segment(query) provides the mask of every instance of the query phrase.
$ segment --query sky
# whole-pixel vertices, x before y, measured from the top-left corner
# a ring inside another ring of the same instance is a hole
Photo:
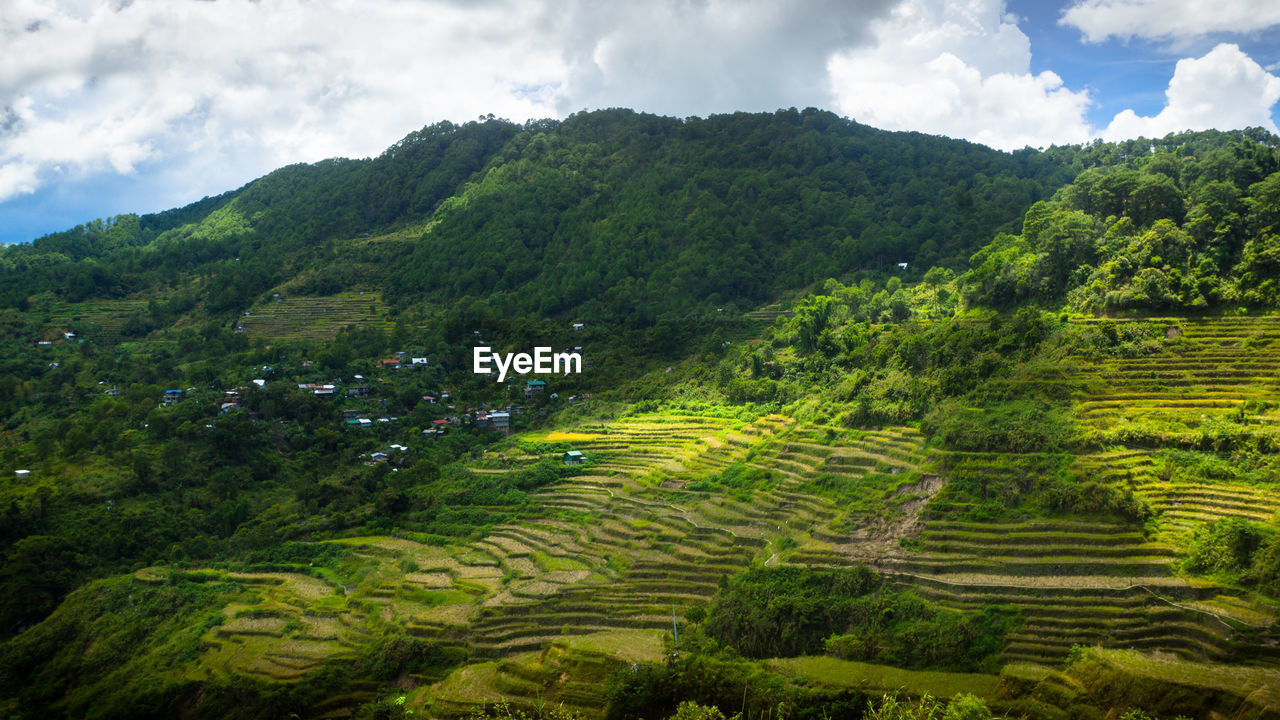
[[[519,122],[610,106],[680,117],[813,106],[883,129],[920,131],[979,142],[1002,150],[1166,134],[1189,129],[1262,127],[1276,133],[1280,95],[1280,3],[1243,0],[709,0],[632,0],[622,3],[587,0],[0,0],[0,242],[24,241],[103,216],[160,211],[233,189],[282,165],[334,157],[373,157],[413,130],[444,120],[463,122],[489,114]]]

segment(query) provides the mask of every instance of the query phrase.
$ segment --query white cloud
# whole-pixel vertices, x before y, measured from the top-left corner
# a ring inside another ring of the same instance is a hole
[[[522,29],[533,22],[533,11],[520,4],[467,6],[394,0],[377,4],[344,0],[222,0],[218,2],[55,2],[51,0],[14,0],[0,21],[0,169],[25,181],[0,183],[0,200],[32,190],[42,182],[176,164],[213,171],[192,180],[186,195],[219,192],[281,165],[339,155],[374,155],[409,131],[440,119],[464,121],[486,112],[520,119],[555,114],[549,98],[516,90],[560,81],[567,70],[559,54]]]
[[[1183,39],[1218,32],[1252,32],[1280,25],[1280,4],[1255,0],[1132,0],[1081,0],[1063,12],[1060,23],[1078,28],[1090,42],[1101,42],[1110,38]]]
[[[1113,140],[1142,136],[1161,137],[1171,132],[1210,129],[1237,129],[1258,125],[1276,133],[1277,128],[1270,116],[1270,109],[1280,98],[1280,77],[1270,74],[1233,44],[1220,44],[1202,58],[1179,59],[1166,93],[1166,106],[1158,115],[1143,118],[1129,109],[1119,113],[1101,134],[1104,139]]]
[[[37,186],[36,167],[23,163],[0,164],[0,198],[18,196],[33,193]]]
[[[1000,0],[666,0],[619,3],[585,0],[217,0],[0,0],[0,203],[57,183],[132,174],[155,178],[155,210],[223,191],[287,163],[376,154],[411,130],[441,120],[465,121],[487,112],[515,120],[560,116],[584,108],[621,106],[677,116],[810,105],[831,107],[873,126],[944,134],[1007,149],[1088,140],[1097,133],[1083,118],[1091,99],[1086,91],[1069,89],[1054,72],[1030,73],[1031,44]],[[1268,109],[1275,101],[1275,79],[1232,46],[1221,46],[1204,58],[1179,62],[1166,110],[1152,119],[1122,112],[1106,131],[1109,137],[1171,128],[1270,124]],[[1146,4],[1085,2],[1067,12],[1072,21],[1121,7],[1150,12]],[[1239,15],[1230,0],[1223,0],[1223,17]]]
[[[158,172],[184,180],[164,202],[173,203],[230,188],[281,165],[330,157],[374,155],[413,129],[441,120],[465,121],[489,113],[515,120],[560,116],[582,108],[622,106],[678,115],[828,104],[824,69],[830,53],[864,40],[867,23],[897,0],[808,0],[783,6],[770,0],[650,0],[633,3],[601,3],[585,0],[454,2],[443,0],[221,0],[212,3],[161,0],[7,0],[0,22],[0,166],[9,180],[0,186],[0,202],[44,184],[102,173]]]
[[[862,122],[887,129],[914,130],[970,139],[1003,149],[1086,141],[1092,135],[1083,115],[1090,101],[1086,91],[1075,92],[1063,86],[1061,78],[1052,72],[1030,73],[1030,43],[999,0],[972,0],[948,3],[941,0],[907,0],[885,19],[873,23],[874,44],[835,55],[829,64],[832,92],[841,111]]]
[[[562,111],[613,106],[635,107],[652,112],[682,116],[741,110],[751,111],[827,105],[826,66],[830,54],[867,41],[869,21],[886,12],[898,0],[806,0],[781,4],[772,0],[658,0],[628,3],[575,0],[566,8],[548,5],[546,24],[561,38],[570,72],[558,104]]]

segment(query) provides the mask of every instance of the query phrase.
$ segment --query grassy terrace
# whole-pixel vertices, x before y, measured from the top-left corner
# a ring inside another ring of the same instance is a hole
[[[147,303],[142,300],[97,300],[91,303],[62,306],[51,320],[53,324],[69,325],[73,322],[81,322],[97,328],[110,337],[118,334],[130,317],[147,313]]]
[[[1211,435],[1229,421],[1229,428],[1262,441],[1275,442],[1280,425],[1280,316],[1190,321],[1169,321],[1171,332],[1182,337],[1169,355],[1142,359],[1116,359],[1103,363],[1097,372],[1106,384],[1081,400],[1082,413],[1090,424],[1106,433],[1118,434],[1128,425],[1147,427],[1170,444],[1194,442],[1198,436]],[[1205,520],[1235,516],[1256,520],[1270,520],[1280,511],[1274,485],[1262,487],[1213,481],[1174,481],[1160,473],[1153,456],[1158,446],[1131,449],[1127,469],[1111,476],[1125,480],[1160,511],[1163,530],[1174,536]]]
[[[553,697],[594,717],[603,706],[601,678],[619,664],[655,656],[675,614],[711,599],[720,578],[756,563],[802,562],[827,552],[849,561],[863,548],[853,528],[867,520],[898,523],[923,503],[921,477],[922,441],[913,429],[891,429],[866,433],[804,425],[777,414],[748,423],[729,419],[654,414],[527,439],[570,443],[590,459],[584,472],[538,493],[536,506],[520,520],[499,526],[479,540],[448,546],[429,545],[402,537],[361,537],[339,540],[356,553],[355,567],[338,574],[271,572],[233,577],[252,591],[224,610],[226,621],[206,633],[203,655],[183,671],[197,678],[230,671],[284,682],[297,678],[329,660],[353,659],[378,636],[399,632],[468,648],[474,662],[413,696],[415,706],[438,715],[465,714],[475,702],[502,697],[519,704]],[[515,472],[539,457],[508,453],[472,461],[483,472]],[[357,692],[330,710],[336,718],[363,700]],[[574,668],[569,686],[562,680],[566,668]],[[225,571],[209,571],[211,579],[226,576]]]
[[[1153,357],[1111,359],[1084,371],[1093,376],[1093,391],[1081,398],[1080,415],[1101,431],[1117,431],[1134,422],[1159,425],[1172,437],[1190,435],[1211,420],[1227,418],[1254,421],[1260,432],[1274,433],[1279,416],[1273,406],[1280,397],[1280,316],[1203,320],[1167,319],[1168,333],[1177,342],[1169,353]]]
[[[386,309],[376,293],[346,293],[324,297],[284,297],[257,304],[241,321],[245,332],[253,335],[300,340],[328,340],[341,328],[350,325],[376,327],[389,330],[393,324],[386,318]]]
[[[943,489],[924,509],[921,550],[890,552],[877,563],[939,605],[971,610],[986,604],[1012,604],[1022,609],[1026,625],[1010,639],[1005,660],[1055,664],[1076,643],[1160,651],[1190,659],[1280,663],[1280,653],[1257,644],[1266,639],[1277,608],[1257,601],[1241,590],[1178,578],[1174,568],[1187,531],[1203,520],[1232,516],[1265,521],[1280,512],[1280,497],[1273,489],[1213,482],[1173,482],[1163,477],[1158,454],[1166,444],[1176,446],[1210,429],[1214,422],[1232,419],[1263,435],[1277,432],[1274,406],[1280,402],[1280,318],[1233,318],[1221,320],[1168,320],[1172,349],[1161,356],[1079,363],[1075,369],[1089,389],[1078,401],[1079,416],[1106,439],[1123,440],[1133,428],[1153,429],[1160,441],[1070,457],[1068,469],[1076,477],[1131,489],[1157,512],[1156,534],[1111,517],[1000,522],[977,519],[980,507]],[[974,478],[1002,479],[1049,474],[1063,469],[1062,455],[938,452],[939,467]]]

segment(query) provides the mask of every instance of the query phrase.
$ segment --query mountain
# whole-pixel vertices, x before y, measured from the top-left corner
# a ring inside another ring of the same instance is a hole
[[[934,264],[960,267],[974,250],[1073,175],[1064,153],[1000,153],[974,144],[917,134],[884,132],[810,109],[677,120],[616,110],[577,114],[561,122],[439,124],[411,134],[374,160],[339,160],[283,168],[230,193],[157,215],[115,218],[38,239],[6,252],[2,275],[11,307],[47,288],[59,298],[120,297],[144,292],[177,271],[209,277],[198,299],[214,313],[246,309],[266,290],[289,279],[300,292],[328,294],[363,285],[377,285],[396,304],[484,299],[504,314],[564,315],[574,311],[641,323],[708,304],[754,307],[787,290],[861,270],[883,270],[904,262],[923,271]]]
[[[375,158],[286,167],[224,195],[160,214],[103,219],[0,251],[0,460],[11,476],[0,489],[0,707],[11,717],[457,717],[716,717],[740,712],[817,717],[1174,717],[1276,717],[1280,679],[1280,570],[1277,299],[1280,139],[1257,129],[1004,153],[952,139],[880,131],[812,109],[677,120],[616,109],[518,125],[496,120],[423,128]],[[543,347],[582,355],[582,372],[521,373],[502,383],[471,368],[478,345],[505,355]]]

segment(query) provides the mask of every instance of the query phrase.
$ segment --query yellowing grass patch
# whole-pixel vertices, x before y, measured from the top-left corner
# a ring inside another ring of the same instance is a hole
[[[556,644],[574,650],[580,650],[600,653],[629,662],[659,662],[662,658],[662,630],[651,629],[645,630],[628,629],[624,630],[607,631],[567,637],[556,641]]]
[[[1093,655],[1112,667],[1135,676],[1179,685],[1211,689],[1244,698],[1253,706],[1274,708],[1280,705],[1280,671],[1267,668],[1199,662],[1126,650],[1093,649]]]
[[[546,442],[564,442],[587,441],[596,439],[601,436],[598,434],[592,434],[555,431],[548,434]]]

